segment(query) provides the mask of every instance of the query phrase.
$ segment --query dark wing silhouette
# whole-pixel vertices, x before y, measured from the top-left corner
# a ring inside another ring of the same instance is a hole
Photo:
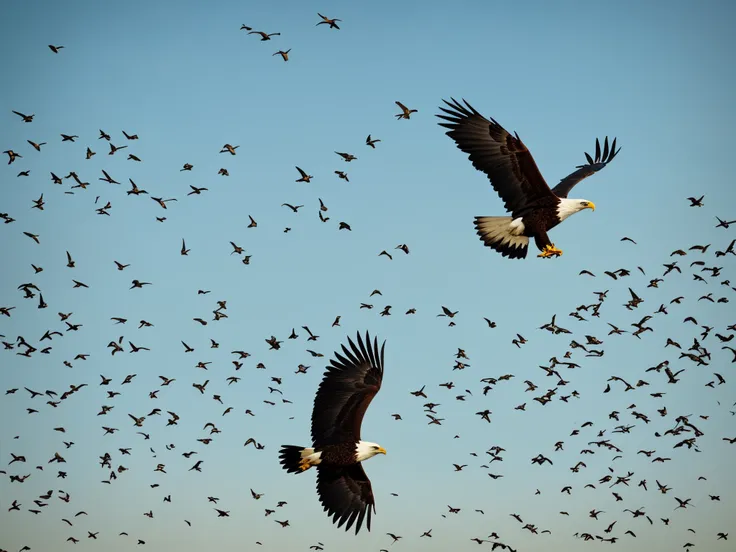
[[[349,530],[357,520],[355,534],[357,535],[367,514],[366,527],[370,531],[372,510],[375,514],[375,503],[371,484],[360,462],[345,468],[337,468],[325,466],[318,466],[317,489],[324,511],[332,516],[333,523],[337,523],[338,528],[346,524],[345,529]]]
[[[594,160],[586,151],[585,155],[588,163],[584,165],[577,166],[577,170],[561,180],[551,191],[560,198],[567,198],[569,193],[576,184],[604,168],[609,163],[613,160],[621,148],[616,149],[616,138],[614,138],[609,150],[609,146],[608,137],[605,137],[603,152],[601,152],[600,142],[596,138],[596,154]]]
[[[459,148],[468,155],[474,167],[487,175],[493,187],[505,203],[506,210],[516,214],[524,210],[527,206],[544,197],[552,197],[551,191],[541,174],[530,152],[516,134],[512,135],[493,119],[486,119],[466,102],[464,106],[452,98],[452,103],[442,100],[453,109],[439,108],[449,116],[439,114],[436,116],[450,122],[439,125],[450,129],[446,134],[454,140]]]
[[[315,398],[312,416],[312,439],[315,446],[341,443],[360,440],[360,432],[363,416],[373,398],[380,389],[383,373],[384,343],[379,351],[376,338],[372,345],[367,331],[365,345],[358,332],[357,337],[358,346],[348,338],[351,351],[343,345],[342,350],[345,356],[335,351],[335,357],[328,366]]]

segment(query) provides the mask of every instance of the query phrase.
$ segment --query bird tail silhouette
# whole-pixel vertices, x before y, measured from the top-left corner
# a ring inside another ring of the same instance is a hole
[[[523,235],[524,226],[521,220],[506,216],[488,216],[484,217],[475,217],[475,227],[479,236],[486,246],[490,247],[503,255],[501,256],[517,259],[525,258],[528,250],[529,238]]]
[[[301,473],[306,470],[301,468],[301,464],[302,460],[314,453],[314,449],[291,445],[283,445],[279,453],[280,463],[284,469],[289,473]]]

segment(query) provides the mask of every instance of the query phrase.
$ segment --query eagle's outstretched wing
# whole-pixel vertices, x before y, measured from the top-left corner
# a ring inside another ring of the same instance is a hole
[[[449,123],[438,123],[449,130],[446,134],[455,141],[459,149],[468,154],[473,166],[487,175],[493,187],[504,202],[506,209],[515,215],[522,214],[526,207],[545,197],[552,197],[551,191],[541,174],[530,152],[516,134],[512,135],[493,119],[489,120],[484,117],[466,102],[464,106],[452,98],[452,102],[443,101],[452,109],[439,108],[448,115],[436,115]]]
[[[604,141],[603,151],[601,152],[600,142],[596,138],[596,154],[594,159],[586,152],[585,155],[588,162],[587,164],[576,167],[578,169],[560,181],[551,191],[560,198],[567,198],[569,193],[575,185],[584,179],[603,169],[609,163],[613,160],[621,148],[616,149],[616,138],[614,138],[610,148],[607,135]]]
[[[346,531],[350,529],[352,525],[356,523],[355,532],[357,535],[365,518],[366,526],[370,532],[371,514],[375,512],[375,503],[371,485],[361,463],[357,463],[348,467],[340,468],[329,466],[318,466],[317,489],[319,497],[325,511],[332,517],[333,523],[337,523],[339,528],[345,524]]]
[[[360,440],[360,430],[363,417],[370,403],[380,388],[383,374],[384,343],[380,350],[376,339],[371,343],[369,335],[366,331],[365,344],[359,333],[357,337],[357,345],[348,338],[350,349],[342,345],[344,356],[337,352],[327,369],[315,397],[312,415],[312,439],[315,446],[341,443]]]

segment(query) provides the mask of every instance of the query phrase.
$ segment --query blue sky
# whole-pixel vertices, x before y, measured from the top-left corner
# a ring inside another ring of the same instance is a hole
[[[678,548],[691,541],[701,550],[728,550],[717,534],[734,526],[734,447],[721,439],[736,436],[731,357],[715,336],[736,322],[731,304],[697,300],[706,294],[733,299],[734,257],[715,257],[736,235],[716,226],[716,217],[736,219],[730,170],[731,130],[736,123],[731,3],[556,3],[436,2],[374,3],[224,2],[205,3],[15,3],[2,11],[0,45],[6,53],[1,101],[0,145],[24,156],[1,169],[0,210],[16,220],[1,226],[0,306],[15,307],[0,323],[3,342],[22,337],[49,355],[16,356],[21,349],[0,350],[0,390],[20,388],[0,401],[0,549],[65,550],[68,536],[81,539],[76,549],[130,550],[140,538],[152,549],[300,550],[322,541],[326,550],[479,550],[470,539],[496,533],[517,550],[582,550],[592,546],[573,533],[618,537],[629,551]],[[594,201],[598,209],[570,218],[550,235],[565,254],[559,259],[511,261],[482,246],[473,229],[473,216],[503,214],[501,200],[437,124],[438,105],[454,95],[521,136],[550,185],[582,164],[599,136],[616,136],[623,150],[610,166],[576,188],[573,195]],[[281,470],[276,456],[280,444],[308,444],[312,400],[328,357],[354,332],[368,330],[387,342],[384,386],[365,416],[363,438],[382,444],[389,453],[365,463],[378,502],[372,532],[348,533],[334,528],[318,504],[313,471],[296,478]],[[545,407],[532,400],[556,385],[540,368],[590,334],[604,341],[601,359],[571,351],[579,369],[558,368],[567,383]],[[702,343],[712,354],[711,365],[698,367],[665,342],[668,336],[687,349],[705,324],[715,329]],[[672,446],[691,434],[659,437],[683,414],[699,427],[698,452]],[[86,383],[57,409],[22,389],[62,391]],[[598,319],[576,320],[567,315],[609,289]],[[654,332],[608,336],[609,322],[625,329],[649,313]],[[443,424],[428,426],[422,400],[409,394],[423,385]],[[126,469],[109,486],[98,459],[107,452]],[[657,288],[647,288],[678,248],[689,252]],[[52,184],[49,172],[65,177],[72,170],[90,184],[86,190]],[[683,372],[677,385],[647,368],[666,360]],[[623,458],[588,444],[602,432],[624,451]],[[602,393],[610,376],[650,383],[627,393],[615,380],[610,393]],[[538,328],[554,315],[573,335],[553,335]],[[40,287],[48,309],[16,289],[26,282]],[[165,414],[144,420],[145,442],[127,415],[145,416],[155,407]],[[340,31],[317,26],[317,12],[342,19]],[[395,121],[396,100],[418,110],[409,121]],[[55,493],[38,516],[27,511],[49,488]],[[238,28],[243,24],[277,35],[266,43]],[[482,378],[514,374],[483,396]],[[645,300],[634,312],[624,309],[631,286]],[[230,352],[239,348],[252,355],[236,373]],[[272,377],[280,377],[286,405],[268,391]],[[443,306],[459,311],[454,328],[437,315]],[[452,371],[458,347],[470,356],[464,371]],[[629,488],[598,482],[633,472]],[[232,253],[231,240],[253,255],[248,266]],[[530,535],[510,513],[552,534]],[[125,352],[111,356],[106,344],[124,335]],[[218,299],[227,301],[226,319],[212,322]],[[672,460],[658,465],[638,452],[644,448]],[[603,271],[629,268],[631,276],[613,281]],[[724,268],[714,279],[691,261]],[[705,194],[704,208],[690,208],[685,197]],[[207,421],[220,429],[208,446],[195,439],[208,437]],[[297,165],[315,177],[310,184],[297,183]],[[130,178],[150,195],[127,196]],[[110,156],[100,128],[122,149]],[[507,450],[487,469],[490,446]],[[164,211],[149,196],[178,199]],[[554,465],[535,466],[529,460],[542,452]],[[692,499],[693,508],[675,510],[675,497]],[[271,334],[284,341],[280,351],[267,350]],[[58,311],[82,327],[68,333]],[[208,495],[231,517],[217,519]],[[655,524],[624,512],[643,508]],[[328,207],[326,224],[318,220],[319,198]],[[179,425],[166,427],[168,410],[180,415]],[[359,159],[346,164],[334,152],[351,152]],[[65,335],[38,344],[46,329]],[[225,142],[239,147],[235,156],[219,152]],[[611,434],[617,425],[635,425],[629,434]],[[103,168],[122,185],[100,182]],[[518,332],[529,341],[519,349],[511,343]],[[655,479],[673,488],[664,496],[656,490]],[[365,145],[366,135],[381,139],[374,151]],[[9,476],[32,474],[23,484],[9,482]],[[63,465],[48,464],[56,451],[67,460]],[[304,324],[321,337],[308,344]],[[36,116],[26,125],[11,110]],[[79,135],[75,143],[61,142],[60,133]],[[128,341],[152,350],[129,353]],[[474,414],[490,408],[491,425]],[[727,384],[709,388],[717,371]],[[250,436],[266,448],[242,447]],[[291,48],[288,63],[272,53]],[[129,290],[133,278],[153,285]],[[191,386],[210,380],[204,396]],[[25,141],[48,142],[38,153]],[[44,211],[30,208],[43,192]],[[296,215],[280,204],[305,205]],[[648,415],[648,425],[632,417],[632,411]],[[705,255],[688,248],[712,243]],[[347,170],[351,182],[338,179],[335,170]],[[307,374],[294,374],[299,363],[311,366]],[[96,416],[102,405],[115,406],[106,416]],[[392,547],[388,531],[405,537]],[[69,504],[58,499],[60,489],[72,495]],[[109,217],[94,213],[110,201]],[[28,461],[7,466],[13,453]],[[209,190],[187,197],[191,185]],[[161,388],[159,375],[177,380]],[[102,425],[120,429],[103,437]],[[182,237],[191,253],[179,255]],[[202,459],[202,473],[187,470]],[[576,390],[580,399],[558,400]],[[588,467],[570,472],[579,459]],[[90,286],[73,289],[73,278]],[[131,265],[118,272],[114,260]],[[410,255],[393,248],[407,243]],[[66,250],[77,265],[67,268]],[[23,231],[40,235],[37,245]],[[100,374],[113,380],[100,388]],[[452,463],[469,465],[455,474]],[[14,499],[22,510],[7,512]],[[64,45],[56,55],[46,45]],[[196,350],[185,354],[182,339]],[[669,314],[653,314],[664,303]]]

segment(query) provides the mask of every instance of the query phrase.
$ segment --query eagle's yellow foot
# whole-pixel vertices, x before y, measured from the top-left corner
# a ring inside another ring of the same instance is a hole
[[[556,248],[553,243],[545,246],[544,250],[537,256],[543,258],[558,257],[562,255],[562,250]]]
[[[305,471],[311,467],[310,462],[306,459],[302,459],[299,464],[299,468],[301,471]]]

